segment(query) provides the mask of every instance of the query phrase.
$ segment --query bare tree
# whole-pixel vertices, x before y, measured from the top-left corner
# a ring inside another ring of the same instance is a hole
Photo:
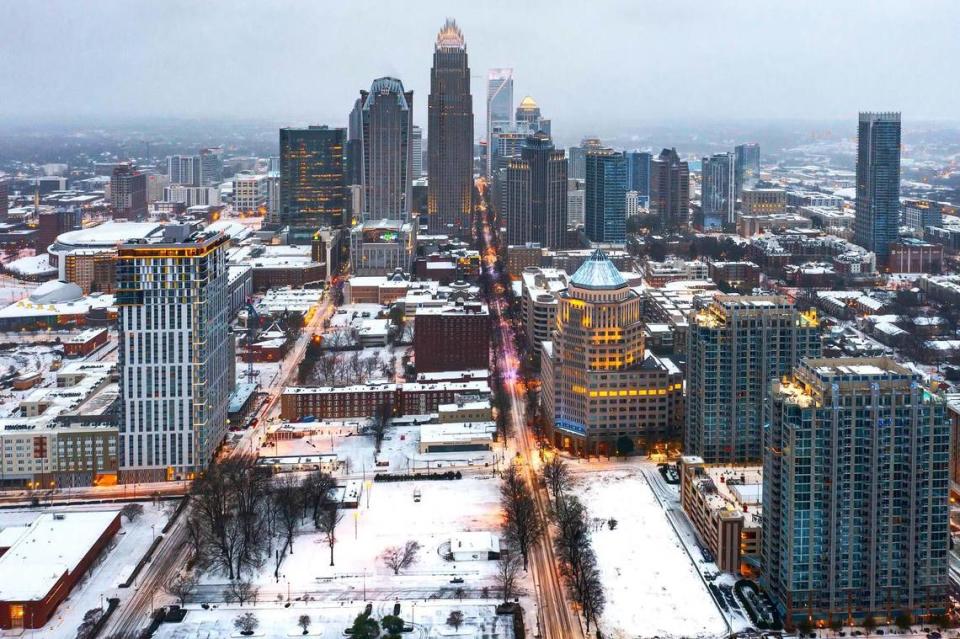
[[[273,488],[273,501],[281,531],[284,537],[284,545],[288,548],[291,555],[293,554],[293,541],[294,535],[303,517],[304,505],[303,506],[304,492],[301,481],[287,474],[275,482]]]
[[[419,543],[413,540],[405,542],[404,546],[392,546],[388,547],[381,553],[380,558],[385,565],[393,570],[394,575],[397,575],[401,569],[405,569],[414,564],[417,560],[417,555],[421,547]]]
[[[544,480],[554,499],[555,504],[559,502],[560,498],[563,494],[570,486],[572,481],[568,465],[557,455],[555,455],[543,466],[542,473]]]
[[[501,501],[505,514],[505,538],[520,550],[523,560],[524,571],[527,567],[530,549],[540,538],[544,531],[544,524],[537,512],[533,497],[530,488],[524,480],[517,465],[510,465],[504,473],[504,478],[501,488]]]
[[[518,593],[518,586],[520,578],[520,572],[522,568],[522,562],[519,556],[511,553],[501,553],[497,563],[497,570],[495,576],[498,587],[502,590],[503,601],[506,603]]]
[[[259,625],[259,621],[255,615],[251,612],[247,612],[236,617],[234,621],[234,627],[243,635],[252,635],[253,633]]]
[[[326,352],[317,360],[316,367],[317,375],[321,384],[327,386],[334,386],[338,385],[341,369],[342,371],[342,358],[340,354],[335,352]]]
[[[311,618],[308,614],[303,614],[298,617],[298,625],[302,630],[303,634],[307,634],[311,623]]]
[[[324,536],[330,551],[330,566],[334,566],[334,549],[336,542],[336,528],[343,518],[343,514],[336,501],[330,500],[324,504],[316,521],[317,528]]]
[[[372,418],[371,430],[375,438],[375,452],[379,454],[385,434],[391,418],[391,408],[389,404],[385,402],[378,406]]]
[[[196,591],[199,579],[196,573],[191,572],[179,573],[172,581],[164,584],[164,591],[178,600],[181,606],[186,605],[186,599]]]
[[[599,570],[595,560],[587,563],[584,568],[585,572],[583,579],[583,590],[580,596],[579,602],[585,618],[587,630],[589,630],[592,621],[595,627],[599,617],[602,613],[606,602],[605,595]]]
[[[136,503],[128,503],[121,508],[120,513],[124,517],[131,523],[144,514],[144,508],[142,504]]]
[[[231,581],[223,592],[224,599],[229,603],[236,601],[242,607],[244,603],[255,601],[260,589],[255,586],[248,580],[236,579]]]
[[[307,475],[302,484],[304,516],[309,511],[315,527],[319,528],[319,519],[322,507],[330,499],[330,495],[336,486],[336,482],[330,474],[317,470]]]
[[[445,623],[456,630],[463,624],[464,620],[464,614],[458,610],[453,610],[449,615]]]

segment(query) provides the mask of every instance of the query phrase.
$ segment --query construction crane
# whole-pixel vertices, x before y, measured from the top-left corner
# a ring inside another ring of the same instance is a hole
[[[252,302],[249,298],[244,306],[247,312],[246,328],[247,330],[247,355],[248,359],[247,368],[247,382],[253,384],[256,376],[253,359],[252,347],[257,335],[260,318],[254,307]]]

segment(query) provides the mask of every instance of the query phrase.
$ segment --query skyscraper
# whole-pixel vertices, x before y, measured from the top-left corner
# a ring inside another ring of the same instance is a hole
[[[708,229],[715,229],[736,224],[735,205],[735,164],[734,155],[730,153],[719,153],[702,159],[702,192],[701,203],[703,215],[703,228]]]
[[[455,236],[469,235],[472,229],[473,159],[473,113],[467,50],[462,32],[453,20],[448,19],[436,38],[428,103],[428,228],[430,233],[451,234]]]
[[[489,70],[487,78],[487,108],[486,137],[488,146],[486,172],[488,177],[492,175],[492,156],[490,152],[493,138],[493,134],[496,129],[508,127],[513,124],[513,68],[497,68]]]
[[[420,179],[423,174],[423,146],[422,131],[421,127],[414,125],[412,128],[411,145],[412,165],[412,175],[414,180]]]
[[[211,186],[219,184],[223,181],[223,147],[215,147],[201,149],[200,154],[200,185],[205,186]]]
[[[346,129],[337,129],[324,126],[312,126],[305,128],[280,128],[280,209],[278,222],[282,225],[289,225],[294,235],[310,239],[315,231],[322,227],[336,227],[350,223],[344,157],[344,148],[347,134]]]
[[[369,91],[360,91],[361,95],[355,106],[359,114],[351,115],[351,119],[357,118],[360,124],[361,182],[363,189],[362,219],[407,219],[410,212],[413,162],[412,135],[413,91],[405,92],[401,81],[394,78],[384,77],[374,80]]]
[[[563,248],[567,226],[567,161],[563,150],[556,150],[547,133],[539,132],[527,138],[522,146],[520,158],[511,160],[507,166],[507,201],[506,208],[508,245],[518,245],[534,241],[545,248]]]
[[[515,119],[518,124],[525,123],[529,128],[531,132],[535,132],[542,131],[548,135],[551,135],[550,124],[550,120],[542,117],[541,110],[536,101],[530,96],[525,96],[521,101],[516,110]]]
[[[789,379],[772,383],[765,416],[762,535],[762,583],[789,625],[818,621],[862,624],[868,615],[881,624],[906,613],[916,620],[945,612],[949,582],[949,481],[950,425],[944,399],[925,388],[919,374],[887,358],[804,359]]]
[[[171,184],[190,186],[199,186],[201,182],[201,160],[200,156],[194,156],[174,155],[167,158],[168,171],[167,171]]]
[[[651,213],[659,216],[665,228],[670,229],[686,227],[689,220],[689,168],[686,161],[681,161],[675,149],[663,149],[657,158],[653,159],[651,165],[650,205]]]
[[[878,264],[885,264],[889,253],[889,245],[897,238],[899,221],[901,114],[892,113],[860,113],[859,118],[856,179],[856,212],[854,234],[856,243],[876,254]]]
[[[551,340],[541,344],[542,396],[548,439],[556,446],[579,455],[606,455],[650,450],[657,443],[677,441],[682,408],[682,379],[678,368],[667,360],[662,360],[645,351],[641,314],[642,298],[628,284],[612,262],[599,249],[570,278],[568,288],[559,294],[556,329]]]
[[[228,238],[222,233],[195,231],[189,225],[167,225],[157,243],[124,244],[119,248],[117,272],[117,304],[119,308],[119,355],[121,410],[121,473],[127,481],[155,481],[179,478],[190,479],[206,468],[227,431],[227,408],[234,381],[234,356],[229,328],[229,303],[226,256]]]
[[[5,178],[0,178],[0,222],[7,222],[9,207],[8,192],[8,184]]]
[[[759,180],[760,176],[760,152],[759,145],[755,143],[737,145],[734,150],[735,160],[735,197],[739,199],[744,188],[753,188]]]
[[[609,148],[592,148],[586,153],[585,208],[585,219],[586,235],[592,242],[609,243],[625,243],[626,177],[626,163],[624,154],[616,152]]]
[[[141,220],[147,217],[147,200],[146,196],[147,186],[146,174],[127,162],[114,167],[111,175],[110,186],[111,205],[114,217],[132,220]]]
[[[763,402],[771,380],[789,373],[802,357],[820,356],[821,350],[818,322],[815,315],[798,311],[785,297],[718,296],[709,306],[693,314],[689,321],[687,352],[687,391],[685,453],[702,457],[708,463],[734,463],[757,462],[761,459]]]
[[[584,137],[579,146],[573,146],[568,149],[568,155],[570,164],[569,169],[569,178],[583,180],[586,174],[586,153],[592,148],[602,148],[603,145],[599,139],[594,137]]]
[[[650,177],[652,154],[647,152],[633,151],[626,153],[627,169],[627,187],[628,191],[636,191],[641,198],[649,198],[650,192]]]

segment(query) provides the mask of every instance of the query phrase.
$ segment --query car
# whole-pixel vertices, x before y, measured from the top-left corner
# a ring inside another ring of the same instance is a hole
[[[464,579],[460,577],[456,577],[452,579],[451,578],[450,583],[455,584],[460,584],[464,583]]]

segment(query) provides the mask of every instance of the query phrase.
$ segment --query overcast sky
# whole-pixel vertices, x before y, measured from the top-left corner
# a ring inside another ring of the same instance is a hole
[[[377,76],[394,75],[415,92],[415,122],[424,126],[433,40],[446,15],[457,18],[467,40],[479,137],[484,113],[484,78],[488,67],[514,67],[516,102],[526,93],[535,97],[556,131],[568,133],[660,120],[769,118],[854,118],[858,110],[902,110],[906,120],[958,118],[960,42],[960,2],[925,0],[806,0],[787,3],[774,0],[541,0],[426,1],[126,0],[0,0],[3,34],[0,40],[0,118],[153,116],[275,119],[289,124],[322,123],[342,126],[357,92]]]

